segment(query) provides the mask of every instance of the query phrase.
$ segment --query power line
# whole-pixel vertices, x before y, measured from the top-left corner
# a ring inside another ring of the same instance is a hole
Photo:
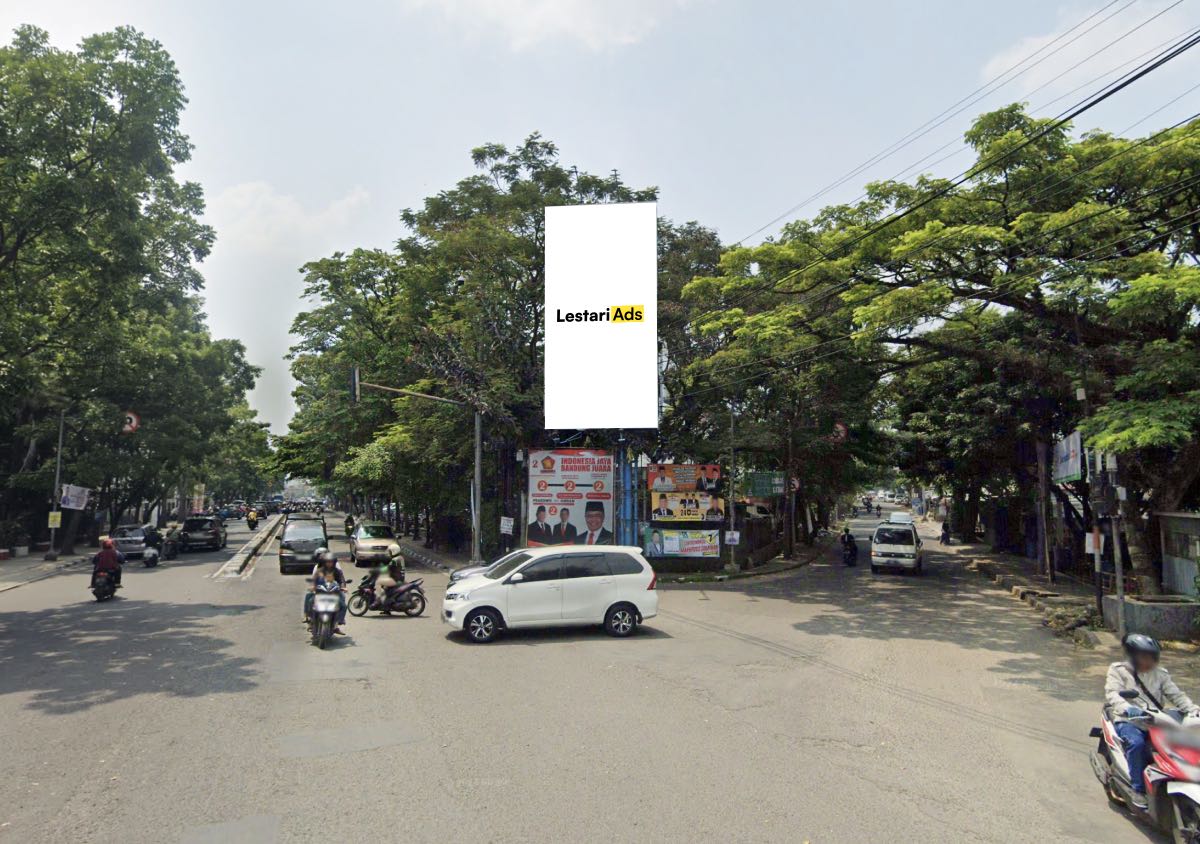
[[[833,182],[795,205],[737,241],[732,245],[739,245],[858,175],[871,166],[885,160],[938,127],[994,91],[987,90],[1021,66],[1121,1],[1113,0],[1066,31],[951,105],[892,144],[879,152]],[[1097,23],[998,85],[996,90],[1012,81],[1121,12],[1129,8],[1137,0],[1130,0]]]
[[[717,390],[723,390],[740,383],[744,383],[772,373],[811,363],[841,352],[836,349],[814,357],[767,369],[750,376],[699,389],[681,393],[676,400],[690,398]],[[999,285],[991,296],[964,295],[952,298],[944,305],[942,310],[954,304],[971,301],[977,301],[990,304],[1004,294],[1004,289],[1020,281],[1039,277],[1037,272],[1014,277]],[[854,339],[859,332],[849,332],[788,354],[798,356],[827,345],[849,339]],[[1166,231],[1152,232],[1143,235],[1147,242],[1188,229],[1198,222],[1194,219]],[[1129,240],[1139,235],[1133,234],[1120,237],[1073,259],[1077,261],[1087,255]],[[1078,273],[1078,267],[1070,267],[1051,277],[1042,280],[1038,284],[1044,284]],[[909,320],[905,319],[883,324],[872,329],[873,333],[902,326]],[[1173,223],[1200,214],[1200,207],[1171,219],[1167,223]],[[1085,263],[1092,264],[1120,256],[1120,250],[1097,258],[1090,259]],[[744,367],[761,361],[738,365]],[[940,317],[929,317],[927,321],[935,320]]]
[[[945,186],[911,205],[896,211],[839,246],[838,250],[844,251],[941,198],[994,165],[1008,158],[1082,114],[1095,107],[1200,43],[1200,26],[1176,41],[1174,45],[1138,67],[1061,113],[1040,129],[1006,152],[978,163],[947,182]],[[766,289],[771,289],[817,265],[833,260],[826,253],[819,257],[788,273],[775,282],[757,286],[746,291],[733,302],[724,303],[720,309],[709,311],[685,321],[683,325],[690,325],[707,316],[733,307],[735,303]]]

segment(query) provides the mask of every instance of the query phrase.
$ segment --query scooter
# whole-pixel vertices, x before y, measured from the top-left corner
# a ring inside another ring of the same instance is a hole
[[[1181,718],[1170,712],[1149,707],[1147,716],[1128,719],[1148,731],[1152,755],[1144,775],[1148,808],[1143,810],[1134,806],[1129,769],[1124,750],[1107,707],[1102,712],[1101,726],[1092,728],[1090,736],[1098,739],[1098,747],[1091,755],[1092,769],[1112,802],[1122,806],[1136,819],[1145,821],[1171,836],[1174,844],[1200,844],[1200,716],[1190,715]],[[1121,698],[1131,701],[1139,697],[1137,690],[1120,691]]]
[[[375,586],[377,575],[371,572],[363,577],[348,603],[348,612],[356,617],[363,617],[371,608],[386,613],[397,611],[416,618],[424,612],[427,602],[422,586],[423,580],[399,583],[388,590],[386,595],[381,598],[377,598]]]
[[[340,586],[334,582],[324,582],[318,584],[313,600],[310,619],[312,643],[320,649],[325,649],[332,637],[335,624],[340,607]]]
[[[117,583],[113,573],[107,570],[99,570],[94,572],[91,586],[91,590],[97,602],[102,602],[110,599],[114,597],[116,592],[120,587]]]
[[[149,568],[157,567],[159,562],[160,556],[159,551],[153,547],[147,547],[143,554],[142,559],[144,567]]]
[[[257,530],[258,522],[258,518],[255,516],[248,516],[246,520],[247,526],[252,532]]]

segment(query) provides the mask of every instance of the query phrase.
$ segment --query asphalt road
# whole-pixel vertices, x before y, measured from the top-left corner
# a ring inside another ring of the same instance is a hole
[[[614,640],[595,630],[514,633],[492,645],[475,647],[437,621],[444,576],[424,572],[431,607],[424,617],[350,619],[349,634],[324,653],[309,645],[299,617],[304,578],[279,575],[274,556],[263,557],[244,579],[211,577],[248,534],[235,522],[228,552],[195,553],[153,570],[130,566],[120,598],[105,604],[91,602],[85,571],[74,571],[0,594],[0,840],[31,842],[551,841],[1008,842],[1134,842],[1154,840],[1108,805],[1088,766],[1088,730],[1096,720],[1105,659],[1048,636],[1028,610],[932,553],[923,578],[871,574],[865,566],[844,570],[833,557],[772,577],[661,590],[662,613],[631,640]]]

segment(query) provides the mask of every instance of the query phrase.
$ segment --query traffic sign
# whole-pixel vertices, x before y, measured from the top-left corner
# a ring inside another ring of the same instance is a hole
[[[124,411],[124,422],[122,428],[122,433],[129,434],[136,432],[140,424],[140,416],[136,412],[130,411]]]

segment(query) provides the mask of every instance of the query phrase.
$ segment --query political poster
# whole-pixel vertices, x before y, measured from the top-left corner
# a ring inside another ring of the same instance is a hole
[[[647,489],[656,492],[685,492],[697,491],[715,493],[719,491],[721,483],[721,467],[716,464],[651,464],[647,470]]]
[[[614,503],[613,496],[613,461],[610,452],[582,449],[558,449],[554,450],[531,450],[529,464],[528,509],[531,519],[526,529],[526,545],[530,547],[578,544],[613,544]]]
[[[657,492],[651,491],[649,500],[650,518],[652,522],[696,521],[721,522],[725,519],[724,499],[703,492]]]
[[[67,484],[63,484],[62,489],[62,494],[60,500],[60,507],[64,509],[84,510],[87,507],[90,494],[89,488]]]
[[[643,550],[647,558],[670,556],[691,557],[720,557],[719,530],[713,529],[681,530],[663,529],[646,525],[643,529]]]

